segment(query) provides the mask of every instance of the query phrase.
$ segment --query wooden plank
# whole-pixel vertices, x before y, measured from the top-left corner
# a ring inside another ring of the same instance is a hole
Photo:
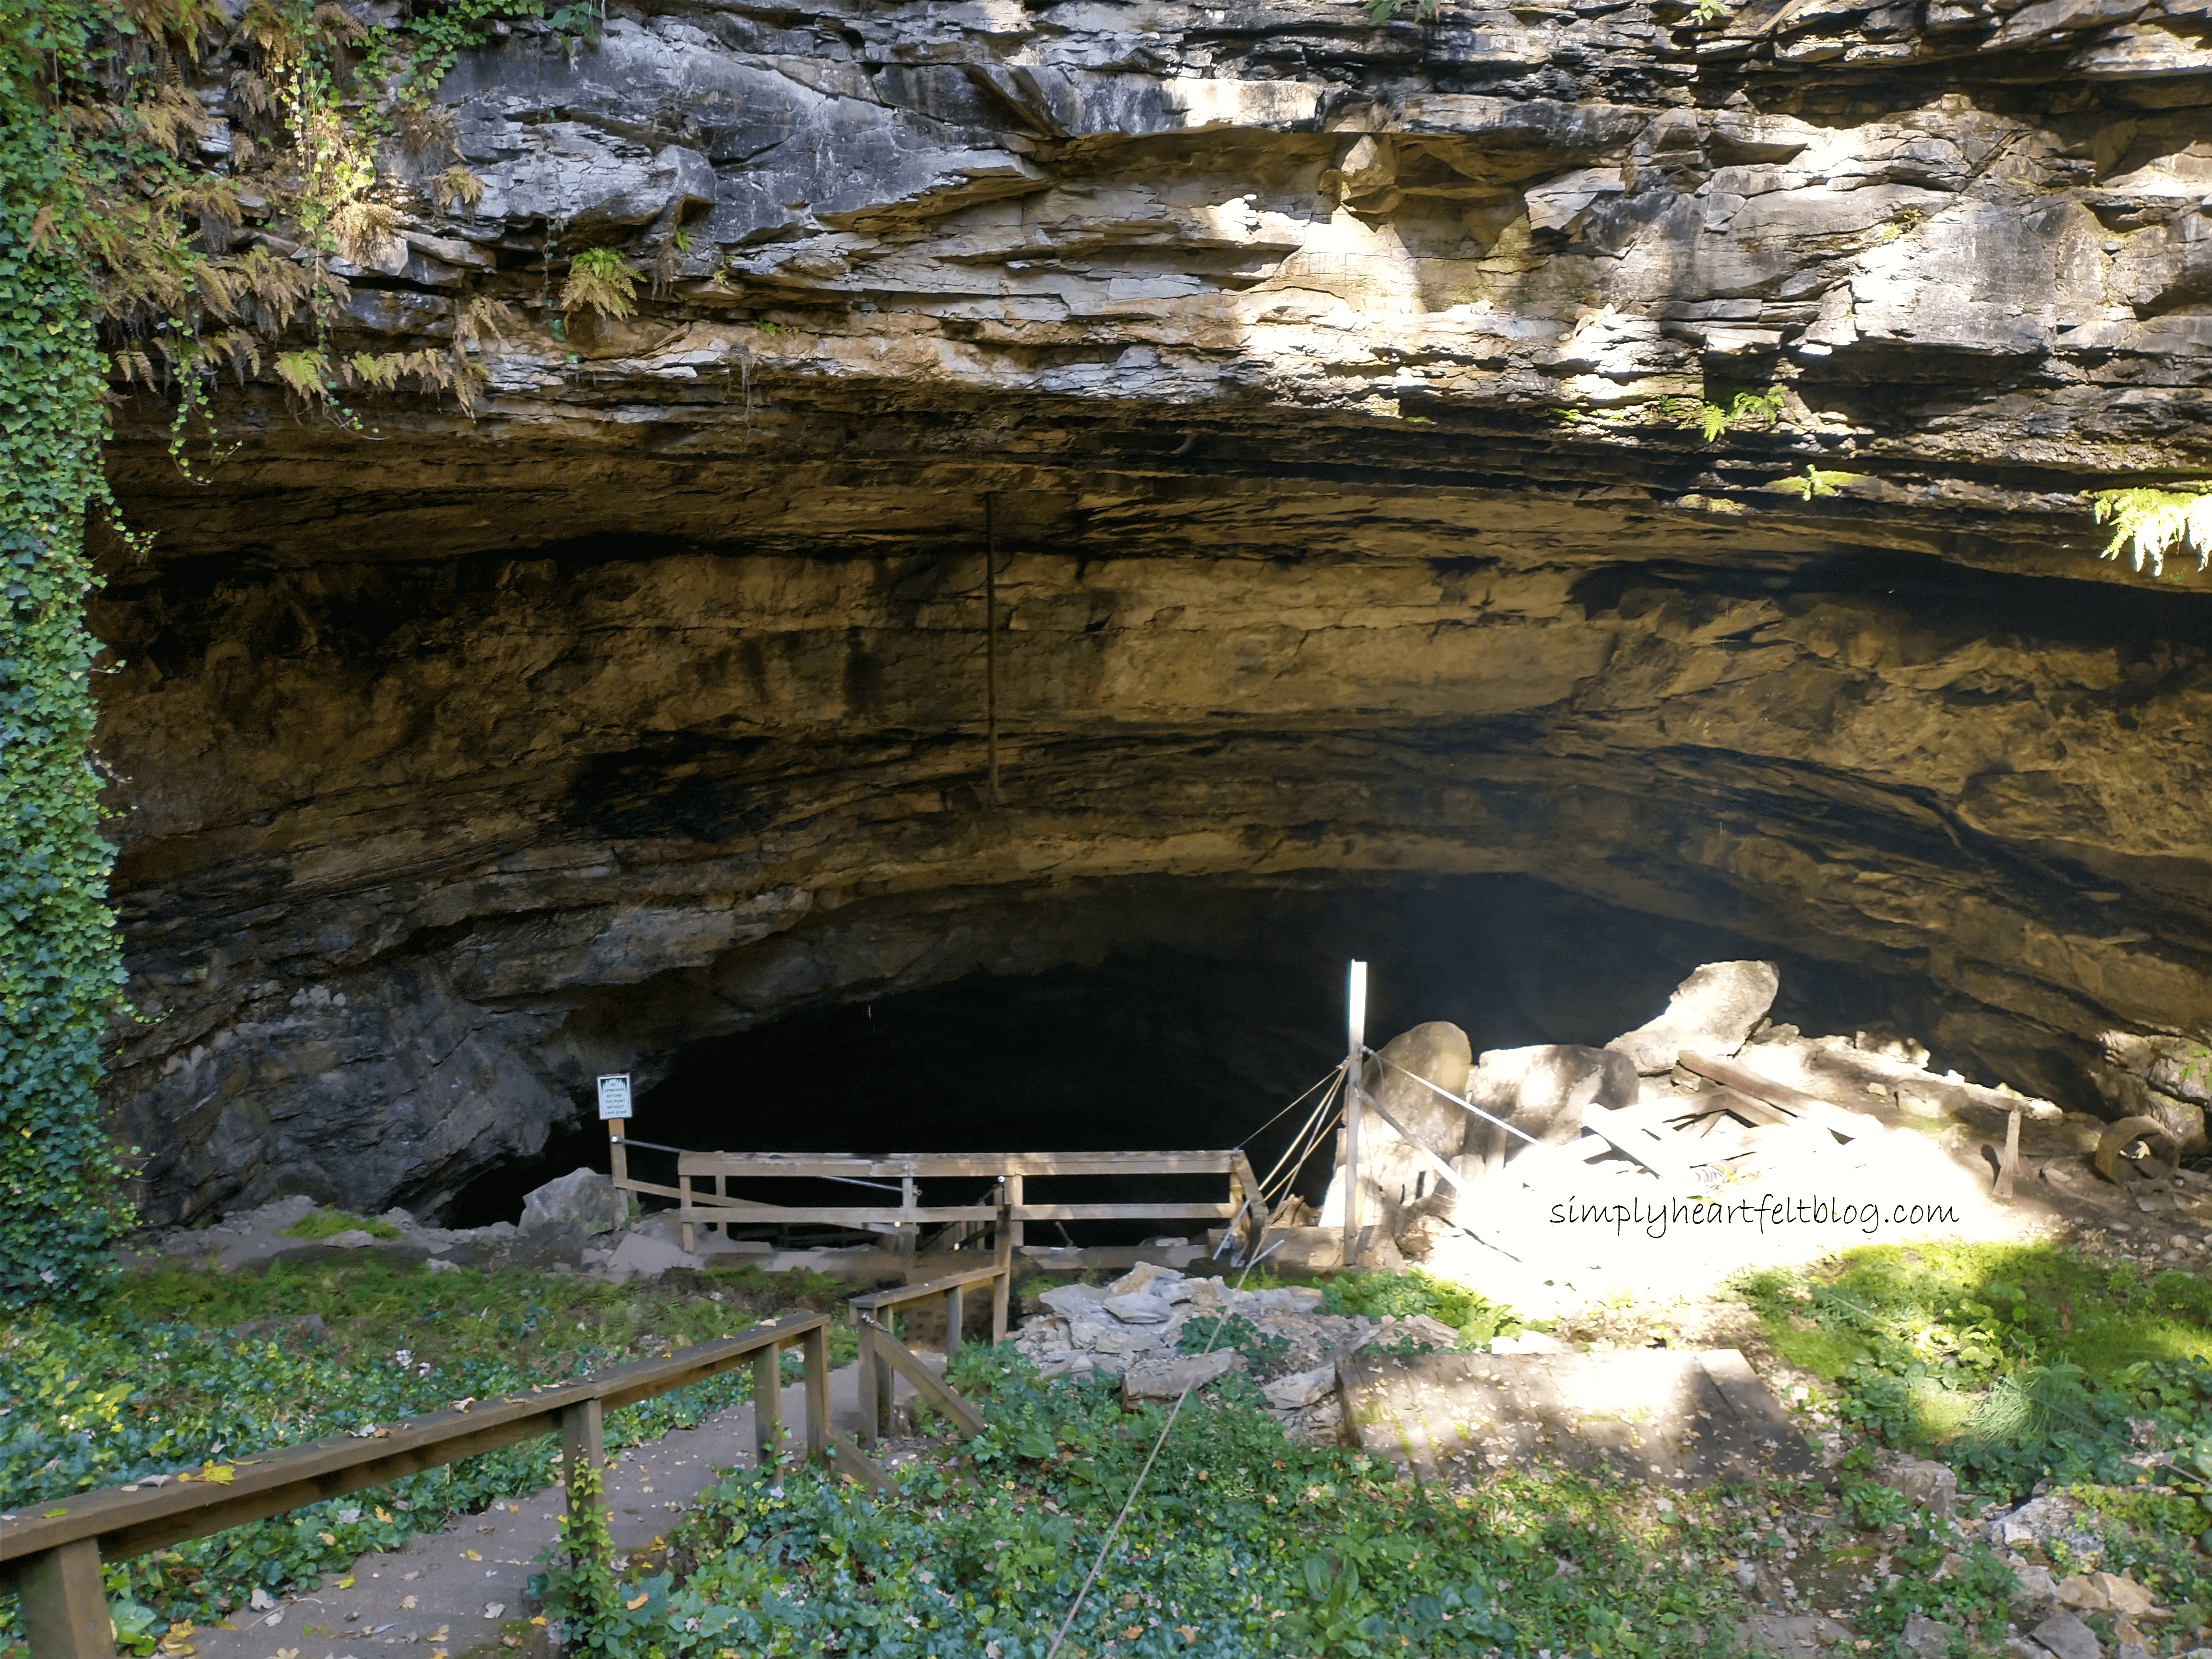
[[[1688,1178],[1689,1164],[1683,1152],[1672,1145],[1675,1138],[1662,1127],[1655,1133],[1642,1125],[1620,1123],[1614,1110],[1592,1103],[1583,1107],[1583,1122],[1585,1128],[1663,1179],[1681,1180]]]
[[[1003,1161],[1006,1172],[1033,1176],[1227,1175],[1232,1171],[1237,1153],[1232,1150],[1175,1152],[1148,1152],[1024,1154],[1007,1155]]]
[[[684,1194],[678,1188],[663,1186],[624,1176],[614,1182],[618,1189],[675,1199],[681,1201]]]
[[[753,1357],[753,1413],[757,1465],[763,1468],[772,1465],[780,1455],[782,1435],[781,1415],[781,1348],[758,1350]]]
[[[1240,1148],[1235,1154],[1235,1166],[1231,1173],[1232,1181],[1242,1186],[1242,1195],[1250,1204],[1248,1249],[1255,1249],[1270,1223],[1270,1212],[1263,1194],[1262,1185],[1243,1151]]]
[[[997,1277],[1004,1269],[996,1265],[973,1269],[908,1285],[891,1287],[849,1298],[848,1307],[866,1312],[873,1312],[942,1295],[953,1289],[980,1284]]]
[[[1686,1051],[1679,1058],[1685,1069],[1755,1099],[1809,1120],[1831,1131],[1851,1138],[1876,1138],[1887,1133],[1887,1126],[1877,1117],[1842,1107],[1728,1061]]]
[[[1139,1203],[1055,1205],[1028,1204],[1012,1212],[1018,1218],[1050,1221],[1164,1218],[1224,1220],[1233,1215],[1236,1207],[1231,1204]]]
[[[27,1638],[34,1659],[112,1659],[114,1653],[111,1614],[103,1589],[99,1547],[93,1539],[79,1539],[23,1561],[13,1573]]]
[[[1714,1092],[1727,1111],[1748,1120],[1754,1125],[1778,1126],[1795,1122],[1798,1120],[1791,1115],[1754,1097],[1735,1090],[1720,1090]]]
[[[805,1423],[810,1460],[826,1455],[830,1443],[829,1367],[827,1317],[821,1323],[809,1327],[801,1336],[805,1370]]]
[[[876,1334],[875,1352],[879,1360],[885,1360],[913,1385],[917,1392],[932,1400],[952,1422],[963,1440],[981,1433],[987,1425],[972,1406],[948,1387],[902,1343],[878,1329]]]
[[[873,1323],[856,1311],[852,1315],[857,1338],[855,1365],[859,1420],[858,1433],[860,1445],[872,1447],[879,1437],[884,1412],[883,1370],[875,1352],[878,1333]]]
[[[340,1435],[232,1462],[228,1482],[187,1480],[129,1492],[113,1489],[82,1493],[0,1523],[0,1562],[17,1560],[80,1539],[98,1539],[102,1557],[111,1562],[369,1486],[558,1429],[563,1411],[596,1398],[605,1410],[689,1384],[742,1363],[760,1347],[827,1328],[828,1315],[806,1313],[682,1351],[668,1358],[642,1361],[536,1393],[511,1395],[392,1425],[369,1437]]]
[[[881,1492],[893,1495],[898,1489],[890,1475],[844,1437],[833,1431],[828,1435],[825,1449],[833,1469]]]
[[[1234,1168],[1235,1150],[1219,1151],[890,1155],[872,1158],[811,1154],[688,1152],[678,1155],[679,1176],[715,1176],[763,1178],[838,1177],[898,1181],[910,1175],[920,1180],[955,1177],[997,1178],[1008,1173],[1035,1176],[1135,1175],[1227,1175]]]
[[[896,1207],[811,1206],[781,1206],[725,1201],[718,1203],[710,1212],[714,1222],[754,1221],[840,1226],[857,1229],[896,1227],[907,1221],[940,1222],[996,1219],[997,1209],[989,1206],[922,1206],[908,1212]]]
[[[1006,1340],[1009,1321],[1012,1253],[1018,1239],[1016,1226],[1002,1217],[994,1229],[994,1259],[997,1273],[992,1292],[992,1340],[994,1345]],[[1007,1191],[1018,1189],[1020,1176],[1010,1176],[1001,1192],[1002,1209]]]

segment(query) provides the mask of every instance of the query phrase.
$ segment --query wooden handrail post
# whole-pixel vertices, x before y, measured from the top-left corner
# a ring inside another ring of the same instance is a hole
[[[597,1397],[591,1397],[560,1409],[557,1417],[561,1435],[565,1502],[572,1523],[582,1522],[581,1507],[586,1501],[597,1504],[602,1527],[611,1526],[611,1513],[604,1488],[605,1455],[603,1402]],[[599,1494],[595,1499],[586,1498],[577,1475],[586,1468],[600,1474]]]
[[[1019,1224],[1010,1229],[1002,1219],[994,1234],[994,1265],[999,1271],[992,1284],[992,1341],[994,1346],[1007,1340],[1010,1310],[1011,1270],[1014,1249],[1018,1241],[1016,1231]],[[1018,1194],[1020,1176],[1007,1178],[1014,1192]]]
[[[758,1468],[770,1468],[779,1458],[781,1440],[780,1361],[782,1351],[781,1346],[762,1349],[753,1358],[754,1425]]]
[[[819,1458],[826,1454],[830,1430],[829,1397],[829,1362],[826,1326],[817,1326],[804,1333],[802,1340],[805,1373],[805,1402],[809,1458]]]
[[[14,1584],[19,1594],[24,1629],[33,1659],[114,1659],[113,1626],[101,1582],[100,1556],[97,1539],[79,1539],[22,1560],[13,1571]]]
[[[858,1346],[855,1366],[859,1412],[858,1443],[866,1448],[875,1444],[879,1431],[876,1375],[878,1367],[875,1352],[875,1328],[869,1316],[857,1310],[853,1313]]]
[[[945,1352],[949,1366],[956,1354],[961,1340],[962,1327],[964,1322],[964,1297],[963,1287],[955,1285],[945,1292],[946,1310],[946,1328]]]

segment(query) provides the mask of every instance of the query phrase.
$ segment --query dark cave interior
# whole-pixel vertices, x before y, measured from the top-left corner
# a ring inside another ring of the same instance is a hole
[[[735,1151],[859,1152],[1245,1148],[1263,1174],[1284,1152],[1306,1112],[1283,1109],[1342,1058],[1346,962],[1369,961],[1368,1040],[1375,1046],[1418,1022],[1446,1018],[1465,1029],[1475,1051],[1542,1042],[1601,1043],[1661,1012],[1672,988],[1699,963],[1748,956],[1780,961],[1783,989],[1771,1018],[1816,1034],[1886,1023],[1914,1031],[1924,986],[1760,945],[1726,931],[1585,899],[1532,878],[1498,874],[1255,896],[1275,921],[1217,951],[1177,945],[1115,949],[1100,960],[1027,974],[974,972],[936,986],[817,1006],[679,1050],[662,1082],[641,1090],[630,1136],[664,1146]],[[580,1165],[607,1168],[606,1131],[580,1102],[580,1115],[537,1156],[489,1172],[458,1197],[448,1218],[463,1226],[513,1217],[531,1188]],[[634,1175],[673,1183],[674,1158],[640,1148],[629,1153]],[[822,1189],[769,1183],[746,1190],[765,1202],[826,1202]],[[1159,1229],[1077,1223],[1074,1243],[1108,1243]],[[1298,1189],[1316,1200],[1329,1173],[1325,1148],[1305,1161]],[[1071,1182],[1060,1194],[1071,1201],[1116,1195]],[[935,1202],[970,1201],[947,1190]]]

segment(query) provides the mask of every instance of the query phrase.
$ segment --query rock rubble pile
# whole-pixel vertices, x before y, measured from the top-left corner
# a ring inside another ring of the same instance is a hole
[[[1335,1358],[1377,1343],[1391,1348],[1451,1348],[1459,1343],[1459,1333],[1426,1316],[1370,1317],[1327,1313],[1322,1291],[1306,1286],[1241,1291],[1218,1277],[1193,1277],[1148,1262],[1104,1285],[1064,1285],[1033,1295],[1042,1310],[1024,1319],[1014,1336],[1016,1346],[1048,1377],[1119,1376],[1127,1397],[1169,1399],[1236,1372],[1260,1385],[1268,1408],[1294,1435],[1333,1437],[1340,1421]]]

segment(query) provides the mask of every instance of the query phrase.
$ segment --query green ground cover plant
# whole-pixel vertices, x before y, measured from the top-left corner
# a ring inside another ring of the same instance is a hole
[[[1816,1273],[1759,1271],[1737,1282],[1777,1356],[1828,1384],[1836,1422],[1866,1439],[1841,1466],[1845,1507],[1868,1528],[1908,1519],[1902,1499],[1868,1480],[1875,1443],[1943,1461],[1956,1469],[1969,1511],[2056,1490],[2093,1511],[2104,1550],[2095,1565],[2135,1576],[2171,1608],[2184,1646],[2212,1611],[2212,1283],[2177,1271],[2146,1277],[2134,1267],[2050,1244],[1956,1243],[1861,1247]],[[1895,1556],[1905,1581],[1875,1600],[1873,1621],[1942,1588],[1929,1580],[1943,1541],[1933,1537]],[[2060,1576],[2083,1565],[2057,1543],[2046,1560]]]
[[[1846,1253],[1830,1272],[1805,1278],[1778,1270],[1751,1274],[1740,1283],[1778,1355],[1837,1387],[1839,1417],[1900,1448],[1942,1455],[1975,1491],[2022,1497],[2039,1480],[2149,1484],[2142,1453],[2212,1440],[2212,1284],[2179,1272],[2151,1277],[2048,1245],[1953,1244],[1868,1247]]]
[[[1412,1485],[1365,1455],[1287,1442],[1249,1384],[1232,1378],[1182,1409],[1062,1650],[1074,1659],[1103,1656],[1389,1655],[1686,1655],[1735,1652],[1741,1593],[1713,1569],[1718,1498],[1624,1502],[1619,1489],[1563,1474],[1510,1474],[1468,1493]],[[903,1469],[901,1493],[881,1498],[808,1469],[735,1473],[708,1492],[661,1559],[638,1564],[610,1595],[568,1589],[574,1564],[558,1563],[542,1583],[549,1615],[595,1653],[757,1658],[833,1652],[902,1659],[953,1654],[1041,1659],[1163,1425],[1162,1408],[1125,1410],[1110,1384],[1041,1380],[1012,1349],[966,1349],[952,1375],[989,1424],[979,1438]],[[590,1608],[612,1603],[619,1615],[592,1625]]]
[[[39,1308],[16,1316],[0,1334],[0,1511],[11,1512],[76,1492],[183,1472],[217,1478],[234,1457],[574,1376],[736,1331],[797,1306],[830,1305],[858,1287],[817,1274],[767,1275],[750,1267],[672,1274],[655,1285],[630,1286],[531,1269],[441,1273],[372,1260],[228,1274],[180,1267],[119,1279],[99,1310]],[[554,1482],[556,1442],[549,1437],[108,1567],[119,1623],[148,1631],[175,1620],[214,1622],[261,1587],[272,1592],[343,1570],[362,1553]],[[749,1396],[750,1369],[609,1414],[609,1447],[635,1444]],[[13,1596],[0,1598],[0,1650],[21,1638]],[[832,1363],[850,1358],[852,1337],[833,1329]]]
[[[1323,1286],[1324,1305],[1329,1312],[1340,1315],[1364,1315],[1371,1318],[1425,1315],[1458,1331],[1462,1347],[1478,1348],[1497,1337],[1510,1335],[1528,1328],[1510,1309],[1492,1302],[1472,1289],[1415,1269],[1338,1275]]]
[[[343,1211],[317,1209],[285,1230],[283,1236],[317,1241],[356,1231],[366,1231],[377,1239],[397,1240],[402,1236],[395,1226],[379,1218],[361,1217]]]

